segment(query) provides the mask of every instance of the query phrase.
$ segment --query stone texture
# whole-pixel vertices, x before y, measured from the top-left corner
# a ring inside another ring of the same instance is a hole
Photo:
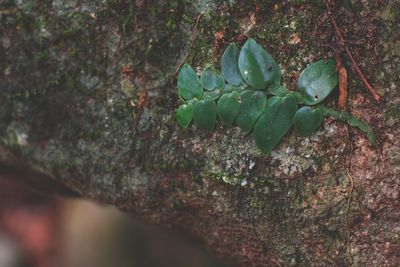
[[[151,221],[182,229],[204,240],[220,257],[243,266],[344,266],[396,266],[399,261],[400,210],[399,195],[400,151],[399,68],[400,64],[399,21],[400,1],[337,1],[333,11],[356,59],[384,100],[378,105],[367,92],[348,62],[350,96],[347,109],[353,114],[366,120],[378,134],[379,146],[372,148],[365,136],[341,123],[326,119],[322,128],[310,138],[302,138],[293,130],[270,156],[262,155],[256,148],[253,140],[238,129],[219,128],[212,134],[205,134],[193,128],[181,131],[174,120],[174,112],[178,105],[174,76],[175,71],[187,54],[186,61],[200,69],[216,64],[225,46],[243,35],[254,37],[273,55],[283,70],[283,84],[294,91],[298,74],[307,64],[333,53],[324,45],[335,44],[336,37],[321,1],[265,1],[256,8],[252,1],[179,0],[175,1],[71,1],[25,1],[4,1],[0,3],[0,161],[2,166],[30,170],[52,178],[87,197],[136,213]],[[202,16],[198,26],[197,36],[191,49],[191,38],[196,17],[201,11]],[[352,178],[355,185],[347,214],[348,201]],[[223,34],[222,41],[215,40],[214,36],[220,30]],[[332,107],[336,96],[332,95],[328,102]]]

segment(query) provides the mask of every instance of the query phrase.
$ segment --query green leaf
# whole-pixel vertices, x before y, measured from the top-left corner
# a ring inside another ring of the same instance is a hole
[[[319,103],[325,99],[332,91],[336,87],[338,83],[338,75],[336,69],[336,65],[335,60],[331,59],[325,60],[320,60],[308,66],[300,75],[298,82],[299,91],[303,94],[304,103],[308,105],[314,105]]]
[[[297,110],[297,102],[295,96],[287,95],[289,96],[281,97],[275,96],[268,100],[267,106],[266,108],[257,121],[254,127],[253,135],[257,146],[264,154],[269,154],[279,142],[288,131],[292,125],[293,118]]]
[[[179,95],[183,98],[187,100],[189,100],[195,98],[200,98],[203,94],[203,89],[200,81],[197,75],[190,65],[186,64],[181,68],[181,69],[178,76],[178,80],[177,84]]]
[[[282,97],[273,97],[269,99],[267,103],[267,107],[270,106],[275,105],[275,104],[280,102],[282,101]]]
[[[277,96],[284,96],[289,93],[289,90],[285,87],[281,85],[278,86],[273,88],[269,88],[267,91],[268,94],[271,94]]]
[[[193,117],[194,105],[197,101],[196,100],[192,100],[187,103],[180,105],[176,111],[176,119],[179,125],[183,128],[187,128],[192,120]]]
[[[304,104],[304,101],[303,96],[300,92],[294,91],[289,91],[288,94],[294,96],[296,99],[298,104]]]
[[[250,132],[254,125],[257,120],[265,108],[267,101],[266,95],[264,92],[260,91],[246,90],[241,93],[241,105],[239,111],[238,117],[236,119],[236,123],[242,130],[246,132]]]
[[[377,142],[377,139],[374,133],[373,132],[369,132],[368,134],[367,132],[367,137],[369,141],[370,141],[373,146],[376,146]]]
[[[194,122],[196,126],[209,132],[211,132],[214,130],[217,116],[217,109],[215,101],[211,98],[208,97],[204,99],[197,102],[194,107],[193,118]]]
[[[221,93],[222,89],[216,89],[212,91],[205,91],[203,97],[205,98],[209,97],[215,100],[217,100],[221,95]]]
[[[236,91],[240,93],[242,91],[243,91],[242,87],[237,87],[230,84],[225,84],[225,85],[222,92],[223,94],[228,93],[232,93],[230,92]]]
[[[309,136],[310,135],[316,130],[319,128],[323,120],[323,115],[322,111],[318,108],[313,109],[313,108],[306,106],[304,106],[297,111],[294,117],[293,124],[294,122],[295,129],[299,131],[301,135],[305,136]]]
[[[252,86],[257,89],[261,89],[272,88],[279,86],[281,81],[281,73],[279,67],[271,55],[252,39],[248,39],[245,44],[242,48],[239,55],[239,69],[243,78],[244,78],[246,82]]]
[[[351,127],[356,127],[366,134],[371,144],[375,146],[377,143],[377,139],[371,127],[365,122],[353,116],[347,112],[343,111],[340,112],[322,105],[320,105],[319,108],[322,112],[324,116],[329,116],[335,119],[343,121],[348,123]]]
[[[217,113],[222,123],[228,126],[231,126],[235,120],[239,112],[240,106],[241,105],[240,100],[240,96],[238,92],[234,91],[232,92],[227,94],[223,94],[220,98],[217,104]]]
[[[341,111],[339,115],[339,120],[347,122],[348,121],[352,118],[351,114],[347,112],[343,111]]]
[[[230,84],[235,86],[239,86],[244,83],[244,81],[240,73],[239,67],[238,66],[238,62],[240,50],[235,43],[231,43],[228,47],[224,52],[221,59],[221,66],[222,74],[226,81]]]
[[[366,132],[364,133],[372,132],[372,130],[369,125],[360,119],[359,119],[355,117],[350,117],[348,120],[348,122],[350,126],[359,128],[361,131]]]
[[[201,77],[201,83],[204,89],[208,91],[214,91],[212,90],[223,88],[225,83],[224,79],[219,75],[217,75],[214,71],[210,70],[206,70],[202,72]]]

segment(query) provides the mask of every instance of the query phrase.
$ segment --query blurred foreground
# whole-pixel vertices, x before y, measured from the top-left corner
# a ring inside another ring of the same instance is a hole
[[[130,216],[111,207],[102,206],[86,200],[65,198],[44,195],[13,179],[8,179],[0,177],[0,267],[117,267],[121,266],[132,267],[193,267],[224,266],[194,241],[179,234],[156,228],[139,222]]]

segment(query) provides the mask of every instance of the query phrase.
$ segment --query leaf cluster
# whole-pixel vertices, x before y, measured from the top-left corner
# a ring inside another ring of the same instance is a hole
[[[213,132],[218,119],[224,126],[237,126],[247,133],[252,133],[257,146],[265,155],[272,151],[293,125],[302,136],[309,136],[321,126],[324,116],[331,116],[335,112],[319,104],[337,87],[338,81],[335,59],[320,60],[310,65],[300,74],[298,81],[298,91],[290,91],[281,84],[281,70],[272,56],[253,39],[249,39],[240,49],[235,43],[230,44],[224,52],[221,59],[221,74],[211,69],[206,69],[198,75],[189,64],[185,64],[180,70],[177,83],[178,93],[182,103],[176,111],[176,118],[179,125],[184,128],[188,128],[192,120],[197,127],[209,132]],[[357,127],[364,123],[347,113],[349,117],[346,122],[358,120]],[[368,130],[367,134],[374,135],[368,126],[363,128]]]

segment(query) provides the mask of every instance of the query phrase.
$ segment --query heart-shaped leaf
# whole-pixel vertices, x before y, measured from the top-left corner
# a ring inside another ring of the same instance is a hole
[[[336,65],[335,60],[331,59],[325,60],[320,60],[308,66],[300,75],[298,82],[299,91],[303,94],[304,103],[308,105],[314,105],[319,103],[325,99],[332,91],[336,87],[338,83],[338,75],[336,69]]]
[[[323,120],[323,115],[322,111],[318,108],[313,109],[313,108],[307,106],[303,106],[305,107],[300,108],[296,113],[293,120],[294,126],[299,132],[300,134],[304,136],[308,136],[312,134],[313,132],[319,128]]]
[[[269,99],[266,108],[257,121],[254,127],[253,135],[257,146],[264,154],[269,154],[282,138],[288,131],[292,125],[293,118],[297,110],[297,102],[294,96],[288,95],[284,97],[280,97],[276,96]]]
[[[228,93],[232,93],[230,92],[236,91],[240,93],[242,91],[243,91],[242,87],[237,87],[230,84],[225,84],[225,85],[222,92],[223,94]]]
[[[278,86],[273,88],[268,89],[267,92],[269,94],[271,94],[277,96],[284,96],[288,93],[289,93],[288,89],[285,87],[281,85]]]
[[[214,130],[217,116],[217,109],[215,101],[211,98],[208,97],[204,99],[197,102],[194,107],[193,115],[193,119],[196,126],[209,132],[210,132]]]
[[[240,50],[235,43],[231,43],[228,47],[224,52],[221,59],[221,66],[222,74],[226,81],[230,84],[235,86],[239,86],[244,83],[244,81],[240,73],[239,67],[238,66],[238,62]]]
[[[212,91],[205,91],[203,95],[204,98],[209,97],[215,100],[217,100],[221,95],[221,91],[224,89],[215,89]]]
[[[200,81],[197,75],[190,65],[186,64],[181,68],[181,69],[178,76],[177,86],[178,88],[178,92],[181,97],[187,100],[189,100],[195,98],[200,98],[203,94],[203,89]]]
[[[192,100],[187,103],[180,105],[176,111],[176,118],[179,125],[183,128],[187,128],[192,120],[193,116],[194,106],[197,101],[198,100]]]
[[[217,104],[217,113],[222,123],[228,126],[231,126],[235,120],[239,112],[240,106],[241,104],[240,99],[240,95],[238,92],[234,91],[232,92],[227,94],[223,94],[220,98]]]
[[[267,103],[267,107],[269,107],[276,104],[277,103],[281,102],[282,101],[282,97],[273,97],[269,99]]]
[[[252,39],[250,37],[242,48],[239,55],[239,59],[238,63],[240,72],[245,81],[252,86],[257,89],[261,89],[272,88],[279,86],[281,81],[281,73],[279,67],[271,55]]]
[[[257,120],[265,108],[267,101],[266,95],[264,92],[260,91],[246,90],[241,93],[241,104],[238,115],[236,119],[236,123],[242,130],[246,132],[250,132],[254,125]]]
[[[201,77],[201,82],[204,89],[208,91],[214,91],[212,90],[223,88],[225,83],[224,79],[219,75],[214,72],[215,71],[210,70],[206,70],[202,72]]]
[[[288,91],[288,93],[286,94],[294,96],[296,99],[298,104],[304,104],[304,101],[303,96],[300,92],[296,91]]]

